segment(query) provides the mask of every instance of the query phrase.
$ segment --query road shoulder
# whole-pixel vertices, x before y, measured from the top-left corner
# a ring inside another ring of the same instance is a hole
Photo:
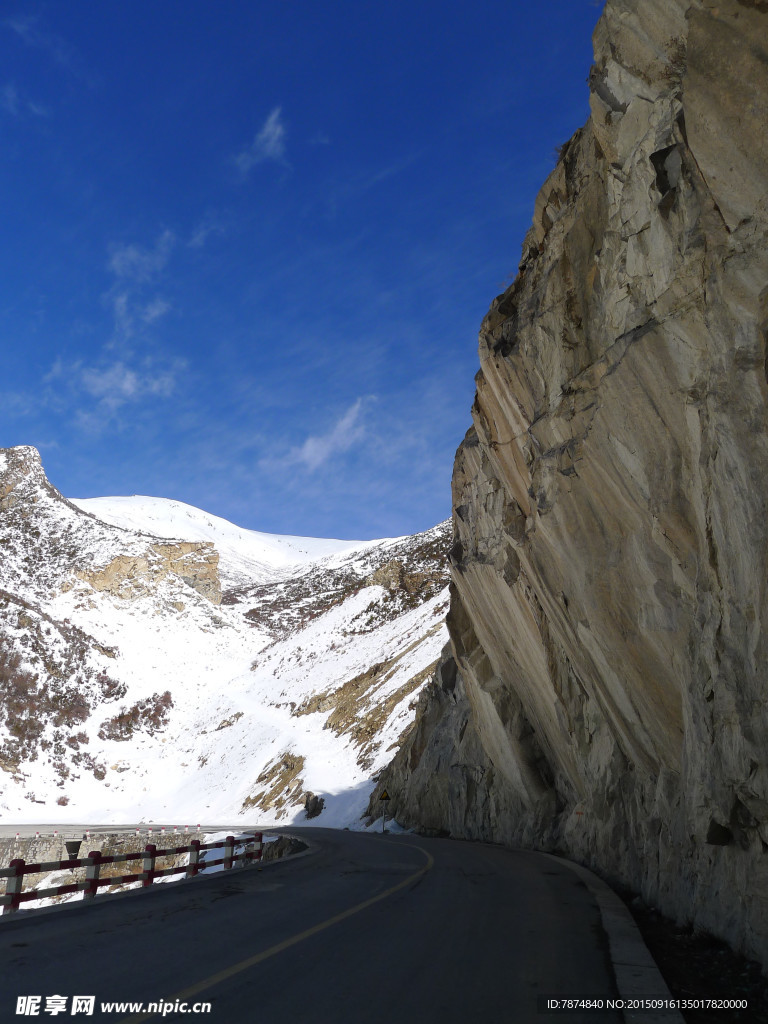
[[[621,998],[628,1000],[642,998],[673,997],[632,916],[619,896],[601,879],[590,870],[570,860],[549,854],[541,854],[576,873],[588,887],[599,908],[603,928],[608,938],[609,952],[619,994]],[[682,1014],[676,1010],[634,1012],[624,1010],[626,1024],[685,1024]]]

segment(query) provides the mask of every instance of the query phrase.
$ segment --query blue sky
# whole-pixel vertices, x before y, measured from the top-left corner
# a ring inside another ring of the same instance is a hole
[[[0,339],[0,446],[35,444],[53,483],[69,497],[144,493],[177,498],[251,528],[280,533],[363,538],[414,533],[449,517],[452,458],[470,422],[479,324],[490,302],[514,277],[536,192],[555,163],[555,151],[587,118],[591,35],[602,5],[591,0],[362,3],[358,0],[205,0],[73,0],[67,3],[5,3],[0,21]]]

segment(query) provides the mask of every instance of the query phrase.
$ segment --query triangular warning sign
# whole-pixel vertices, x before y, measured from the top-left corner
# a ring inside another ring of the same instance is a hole
[[[384,801],[389,801],[390,797],[386,790],[384,790],[380,796],[379,800]]]

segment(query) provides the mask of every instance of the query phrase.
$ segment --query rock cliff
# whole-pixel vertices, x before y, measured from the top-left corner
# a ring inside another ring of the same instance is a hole
[[[480,331],[480,364],[471,428],[458,451],[453,476],[454,533],[449,649],[423,697],[416,726],[381,782],[401,823],[466,836],[559,850],[632,887],[676,919],[713,932],[768,964],[768,417],[768,3],[758,0],[609,0],[594,35],[595,61],[590,77],[591,118],[566,146],[539,195],[516,281],[492,305]]]
[[[136,556],[116,555],[105,567],[94,570],[84,570],[77,573],[78,577],[86,581],[95,591],[105,591],[117,597],[130,598],[140,594],[152,593],[158,583],[170,575],[176,577],[214,604],[221,604],[221,588],[218,572],[218,555],[212,543],[180,541],[175,543],[150,543],[145,553]],[[184,602],[176,602],[182,610]]]

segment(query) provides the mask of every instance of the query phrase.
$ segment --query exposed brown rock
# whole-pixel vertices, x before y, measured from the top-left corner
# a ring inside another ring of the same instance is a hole
[[[596,32],[590,122],[571,139],[540,194],[515,283],[495,300],[482,326],[473,425],[458,452],[454,472],[453,597],[449,621],[452,649],[428,691],[419,722],[383,779],[400,821],[469,836],[562,850],[631,887],[672,916],[718,935],[768,965],[768,615],[765,572],[768,565],[768,14],[760,4],[733,0],[608,0]]]
[[[262,861],[267,862],[296,854],[308,849],[307,844],[294,837],[286,835],[280,835],[276,840],[264,843]]]
[[[249,809],[274,810],[282,812],[278,817],[286,815],[288,807],[303,805],[305,796],[304,785],[301,775],[305,766],[305,758],[290,751],[286,751],[277,758],[270,762],[256,780],[253,794],[245,798],[242,805],[242,812]]]
[[[10,555],[13,551],[26,570],[25,586],[33,581],[45,591],[68,592],[76,579],[84,580],[95,589],[126,599],[153,593],[161,582],[171,577],[186,584],[213,604],[221,604],[221,586],[218,570],[219,555],[210,542],[153,542],[143,535],[103,524],[67,500],[48,482],[37,450],[29,445],[0,450],[0,549]],[[109,559],[107,564],[94,564],[94,554],[83,550],[74,527],[75,522],[91,523],[92,540],[98,539],[103,545],[101,557]],[[184,603],[175,599],[171,605],[179,611],[183,611]]]
[[[116,597],[127,599],[152,592],[159,582],[171,575],[176,576],[214,604],[221,604],[221,587],[218,572],[219,556],[211,542],[180,542],[173,543],[151,543],[142,555],[118,555],[102,568],[91,570],[86,569],[78,571],[76,575],[87,582],[94,590],[107,592]],[[180,611],[184,608],[183,602],[174,602],[173,607]]]
[[[357,759],[362,768],[370,769],[379,734],[397,705],[422,685],[433,673],[437,663],[431,664],[408,679],[394,691],[383,697],[380,691],[396,672],[403,659],[422,643],[424,637],[420,637],[396,656],[384,662],[377,662],[369,669],[348,680],[335,689],[317,692],[291,712],[297,716],[330,711],[324,727],[332,730],[337,735],[350,735],[359,751]],[[434,633],[442,627],[438,622],[429,632]]]
[[[305,813],[307,819],[311,819],[320,815],[324,809],[325,803],[324,798],[308,791],[305,798]]]

